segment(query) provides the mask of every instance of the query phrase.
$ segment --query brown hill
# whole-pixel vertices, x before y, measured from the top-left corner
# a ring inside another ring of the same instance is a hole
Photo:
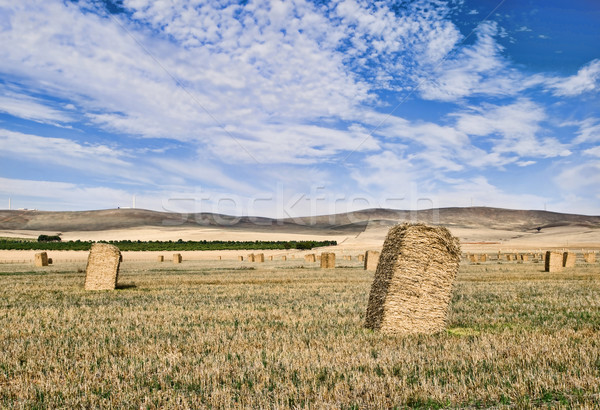
[[[418,221],[437,224],[455,228],[477,228],[500,229],[524,232],[547,228],[566,226],[575,226],[591,228],[600,228],[600,216],[591,216],[530,210],[516,210],[481,207],[469,208],[445,208],[414,211],[383,209],[370,209],[348,213],[297,218],[277,219],[258,217],[236,217],[207,213],[185,214],[169,213],[138,209],[119,209],[73,212],[57,212],[5,210],[0,212],[0,229],[6,230],[67,231],[95,231],[132,228],[146,226],[162,227],[169,226],[189,227],[206,226],[225,227],[236,230],[265,230],[283,232],[309,233],[318,230],[330,230],[332,234],[337,232],[350,234],[362,232],[368,224],[391,225],[404,221]]]

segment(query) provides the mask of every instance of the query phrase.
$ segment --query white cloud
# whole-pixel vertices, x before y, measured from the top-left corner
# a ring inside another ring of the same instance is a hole
[[[523,88],[520,82],[523,76],[512,68],[508,62],[501,54],[503,48],[495,41],[494,37],[498,32],[497,23],[488,22],[480,25],[476,33],[477,39],[473,45],[462,46],[456,55],[435,68],[434,72],[425,74],[426,79],[421,85],[419,90],[423,98],[431,100],[448,101],[456,101],[462,98],[475,95],[508,96],[513,95]]]
[[[596,147],[591,148],[583,151],[584,154],[586,155],[600,157],[600,146],[596,146]]]
[[[62,110],[49,106],[48,103],[39,99],[10,90],[7,86],[0,84],[0,111],[16,117],[49,124],[55,124],[71,122],[73,119],[71,114]]]
[[[567,77],[546,77],[543,81],[549,89],[550,88],[555,96],[576,96],[588,92],[597,91],[599,86],[600,78],[600,60],[596,59],[581,68],[575,75]]]
[[[600,119],[596,118],[587,118],[583,120],[576,122],[572,122],[567,125],[573,124],[579,126],[579,130],[573,142],[578,144],[585,143],[589,143],[600,142]]]

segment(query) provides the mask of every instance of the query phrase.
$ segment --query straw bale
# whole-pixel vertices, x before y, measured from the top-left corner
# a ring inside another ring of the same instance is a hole
[[[102,243],[94,243],[91,247],[88,258],[86,270],[86,275],[84,288],[87,290],[114,290],[117,285],[121,254],[118,248],[113,245]]]
[[[35,266],[38,267],[48,266],[48,257],[46,252],[42,252],[40,253],[36,253],[35,256]]]
[[[387,333],[421,333],[432,334],[444,329],[454,281],[460,265],[460,244],[458,238],[454,237],[447,228],[420,224],[402,224],[391,228],[385,240],[370,292],[365,326],[372,329],[378,329]]]
[[[365,270],[376,271],[380,256],[380,252],[372,250],[368,250],[365,254],[364,264],[364,268]]]
[[[478,262],[478,256],[474,254],[470,254],[469,257],[470,262],[473,263]]]
[[[563,267],[568,268],[575,267],[576,258],[576,254],[572,252],[564,252],[563,255]]]
[[[328,252],[324,252],[322,253],[321,254],[321,259],[320,266],[321,268],[330,269],[335,268],[335,261],[336,257],[335,253]]]
[[[316,262],[316,255],[314,254],[308,254],[304,256],[305,262],[312,263]]]
[[[247,257],[247,261],[251,262],[255,262],[255,255],[253,254],[248,254]]]
[[[269,258],[270,261],[273,261],[274,260],[274,256],[272,255],[270,255]]]
[[[558,252],[547,251],[545,255],[545,272],[558,272],[562,271],[563,267],[563,257],[562,253]]]
[[[254,255],[254,262],[259,262],[264,263],[265,261],[264,253],[262,253]]]
[[[182,263],[182,255],[178,253],[177,254],[173,254],[173,263],[177,264]]]
[[[529,255],[525,254],[521,254],[521,259],[523,262],[527,262],[529,259]]]
[[[483,262],[487,262],[488,256],[487,254],[483,254],[481,255],[480,256],[480,261]]]
[[[357,257],[358,261],[363,262],[364,262],[365,255],[364,254],[361,254],[357,255]]]
[[[584,253],[583,256],[586,263],[595,263],[596,259],[596,255],[594,252],[590,252],[588,253]]]
[[[158,257],[157,255],[157,261],[160,262],[164,262],[164,257],[163,255],[159,255]]]
[[[287,256],[282,256],[282,261],[287,261]]]
[[[244,259],[244,257],[242,256],[238,256],[238,261],[243,261]]]

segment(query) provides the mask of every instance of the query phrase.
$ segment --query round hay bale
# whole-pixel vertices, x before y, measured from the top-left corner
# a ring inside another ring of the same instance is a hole
[[[368,250],[365,254],[364,261],[364,269],[367,270],[372,271],[376,271],[380,256],[380,252],[372,250]]]
[[[178,264],[182,263],[182,255],[178,253],[177,254],[173,254],[173,263]]]
[[[370,292],[365,327],[389,333],[435,333],[444,329],[449,305],[451,299],[453,283],[459,268],[461,254],[459,240],[451,234],[447,228],[430,226],[423,224],[402,224],[391,228],[385,240]]]
[[[545,272],[558,272],[562,271],[563,267],[563,253],[557,252],[547,251],[545,255]]]
[[[37,253],[35,254],[34,263],[36,267],[41,267],[48,266],[48,257],[46,252],[40,252],[42,253]]]
[[[564,252],[563,255],[563,267],[566,268],[570,268],[575,267],[576,258],[576,254],[572,252]]]
[[[320,267],[324,269],[331,269],[335,268],[335,261],[336,257],[335,253],[327,252],[326,252],[321,253]]]
[[[115,290],[118,279],[119,268],[121,260],[121,254],[118,248],[113,245],[102,243],[94,243],[91,247],[87,262],[85,284],[84,286],[85,290]]]

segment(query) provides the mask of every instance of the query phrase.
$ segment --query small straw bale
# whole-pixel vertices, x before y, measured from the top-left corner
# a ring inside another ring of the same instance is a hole
[[[222,256],[218,256],[218,260],[222,260]]]
[[[314,254],[308,254],[304,256],[305,262],[312,263],[316,262],[316,255]]]
[[[506,260],[508,261],[512,261],[513,255],[511,254],[507,254],[506,256]]]
[[[363,262],[364,262],[365,255],[364,254],[361,254],[357,255],[357,257],[358,261]]]
[[[270,261],[273,261],[274,260],[274,256],[272,255],[270,255],[269,258]]]
[[[470,254],[469,256],[469,260],[471,263],[475,263],[478,262],[478,256],[475,254]]]
[[[48,266],[48,257],[46,252],[42,252],[40,253],[36,253],[35,256],[35,266],[38,267]]]
[[[327,252],[322,252],[321,255],[320,267],[322,268],[329,269],[335,268],[335,261],[336,257],[335,253]]]
[[[452,296],[453,283],[460,265],[460,244],[458,238],[454,237],[447,228],[422,224],[411,224],[405,223],[391,228],[385,240],[369,297],[365,326],[372,329],[396,334],[419,333],[431,334],[441,331],[445,328],[448,309]]]
[[[487,262],[488,256],[487,254],[483,254],[481,255],[480,256],[480,261],[483,262]]]
[[[596,254],[593,252],[587,252],[589,253],[584,253],[583,256],[586,263],[595,263],[596,259]]]
[[[521,254],[520,256],[522,261],[525,262],[527,262],[529,259],[529,255],[527,254]]]
[[[88,258],[86,270],[86,275],[84,288],[87,290],[114,290],[117,285],[121,254],[118,248],[113,245],[102,243],[94,243],[91,247]]]
[[[255,262],[255,256],[252,252],[252,254],[248,254],[247,257],[247,261],[251,262]]]
[[[262,253],[254,255],[254,262],[259,262],[264,263],[265,261],[264,253]]]
[[[564,252],[563,255],[563,267],[568,268],[576,267],[575,266],[576,258],[576,254],[572,252]]]
[[[558,252],[547,251],[545,255],[545,272],[558,272],[562,271],[563,265],[563,257],[562,253]]]
[[[177,254],[173,254],[173,263],[178,264],[182,263],[182,255],[178,253]]]
[[[285,256],[282,256],[282,261],[287,261],[287,256],[283,255]]]
[[[364,267],[365,270],[374,271],[378,268],[377,267],[379,260],[380,256],[380,252],[372,250],[369,250],[365,252]]]
[[[238,256],[238,261],[243,261],[244,259],[244,257],[242,256]]]
[[[158,255],[157,257],[157,261],[160,262],[164,262],[164,256],[162,255]]]

